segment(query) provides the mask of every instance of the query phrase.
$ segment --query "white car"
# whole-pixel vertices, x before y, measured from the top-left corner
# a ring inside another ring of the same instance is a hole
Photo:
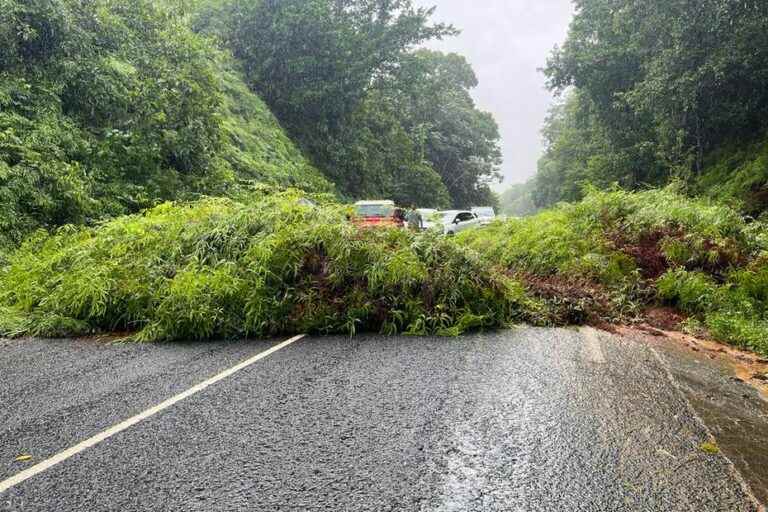
[[[450,236],[465,230],[475,228],[480,225],[480,221],[476,215],[470,211],[466,210],[451,210],[440,212],[442,216],[443,233]]]
[[[480,219],[480,224],[485,226],[491,223],[496,218],[496,214],[493,207],[474,207],[470,210]]]

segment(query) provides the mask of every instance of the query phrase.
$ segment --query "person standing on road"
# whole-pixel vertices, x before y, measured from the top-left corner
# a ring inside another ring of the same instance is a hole
[[[416,209],[414,205],[411,205],[406,216],[407,223],[410,230],[416,231],[420,231],[423,226],[423,219],[420,213]]]

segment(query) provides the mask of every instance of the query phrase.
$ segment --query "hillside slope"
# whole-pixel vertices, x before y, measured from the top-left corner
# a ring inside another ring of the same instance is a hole
[[[263,102],[245,86],[231,59],[205,38],[190,31],[185,17],[161,2],[138,0],[123,4],[99,0],[43,0],[35,2],[0,0],[0,246],[15,244],[35,228],[52,228],[69,223],[88,224],[103,218],[137,211],[169,199],[188,199],[203,195],[232,195],[255,181],[300,187],[313,191],[331,191],[332,187],[289,140]]]
[[[588,189],[585,199],[578,203],[562,204],[529,217],[496,223],[486,229],[462,233],[456,240],[523,283],[531,294],[545,302],[555,324],[646,321],[649,308],[675,308],[675,314],[663,313],[664,319],[671,326],[768,355],[768,231],[762,221],[748,221],[735,209],[708,199],[691,199],[672,186],[664,189],[629,192],[618,189],[607,191]]]
[[[754,216],[758,216],[763,212],[768,211],[768,137],[764,137],[755,143],[747,144],[740,141],[736,143],[726,145],[709,155],[705,163],[704,171],[697,178],[693,188],[695,192],[732,203],[745,213]]]

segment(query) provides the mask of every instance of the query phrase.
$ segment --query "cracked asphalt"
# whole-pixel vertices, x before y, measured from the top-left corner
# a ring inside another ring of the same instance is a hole
[[[524,328],[452,339],[367,336],[355,337],[308,337],[273,354],[234,375],[0,494],[0,510],[113,511],[155,510],[360,511],[679,511],[760,511],[751,486],[763,480],[744,477],[726,452],[706,453],[700,446],[722,430],[717,421],[729,414],[706,414],[694,407],[707,405],[696,397],[695,377],[703,371],[678,353],[670,355],[649,344],[592,330]],[[0,482],[9,477],[270,347],[282,340],[153,345],[107,345],[85,340],[26,340],[0,340]],[[765,418],[757,413],[749,417],[759,430]],[[32,455],[32,461],[14,462],[20,454]],[[768,472],[765,467],[752,467],[754,473]]]

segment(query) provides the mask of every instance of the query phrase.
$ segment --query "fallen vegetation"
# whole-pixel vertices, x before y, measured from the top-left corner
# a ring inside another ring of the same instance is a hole
[[[53,236],[41,231],[5,256],[0,273],[0,334],[54,336],[124,331],[136,339],[149,341],[273,335],[298,332],[343,333],[367,332],[454,335],[473,329],[502,327],[517,322],[551,325],[622,323],[667,316],[681,328],[767,355],[768,349],[768,236],[762,222],[745,220],[734,209],[704,200],[688,198],[671,188],[639,192],[592,190],[581,203],[562,205],[529,218],[507,220],[448,239],[435,233],[414,234],[405,230],[359,230],[346,220],[347,209],[328,196],[315,196],[312,204],[303,191],[264,188],[235,199],[210,198],[188,203],[167,203],[138,214],[118,218],[94,227],[62,227]]]
[[[764,223],[743,218],[736,210],[704,199],[691,199],[670,188],[638,192],[591,190],[582,202],[559,206],[532,217],[496,223],[488,229],[463,234],[458,237],[459,243],[476,250],[502,271],[524,283],[531,294],[545,302],[550,319],[555,323],[616,322],[640,320],[648,308],[661,305],[672,306],[688,316],[681,328],[762,353],[768,353],[768,237]]]
[[[536,305],[527,299],[523,288],[513,279],[496,271],[476,253],[434,233],[416,235],[402,230],[358,230],[345,220],[346,208],[320,196],[313,206],[296,189],[277,193],[267,188],[236,201],[231,199],[206,199],[191,203],[163,204],[140,214],[121,217],[93,228],[65,227],[52,236],[41,231],[8,256],[8,264],[0,273],[0,333],[6,336],[35,335],[53,337],[128,330],[134,339],[148,341],[234,337],[300,332],[352,334],[360,330],[390,333],[457,335],[469,329],[500,327],[514,321],[535,321]]]

